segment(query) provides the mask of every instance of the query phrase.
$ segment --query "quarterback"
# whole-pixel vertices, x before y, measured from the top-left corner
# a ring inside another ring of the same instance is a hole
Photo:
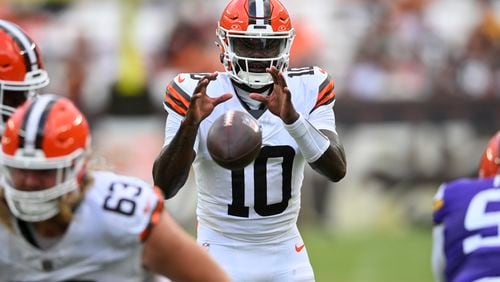
[[[106,171],[88,171],[87,164],[90,136],[86,119],[68,99],[53,95],[39,95],[30,99],[15,111],[8,121],[2,140],[0,156],[4,174],[1,181],[0,206],[0,281],[155,281],[157,274],[184,281],[228,281],[226,275],[196,242],[180,229],[163,209],[163,197],[159,191],[138,179],[119,175]]]
[[[180,73],[167,85],[164,105],[168,113],[165,134],[165,145],[156,160],[153,169],[155,184],[160,187],[168,198],[173,197],[186,181],[191,166],[194,167],[197,189],[198,242],[207,247],[209,252],[230,275],[233,281],[314,281],[314,276],[303,241],[296,225],[300,207],[301,187],[306,163],[332,181],[340,181],[346,173],[346,162],[344,152],[336,131],[333,107],[335,99],[334,82],[327,72],[319,67],[288,68],[290,50],[295,33],[288,12],[278,0],[233,0],[225,8],[220,19],[217,30],[221,53],[220,59],[227,71],[220,73]],[[229,110],[246,111],[258,120],[262,130],[262,148],[257,158],[243,169],[231,170],[220,167],[211,159],[206,146],[207,133],[213,121]]]
[[[436,281],[468,282],[473,281],[500,281],[500,270],[498,266],[500,259],[500,235],[499,231],[500,221],[500,130],[490,140],[481,158],[479,172],[479,178],[473,179],[459,179],[442,185],[436,194],[433,205],[434,217],[432,264]]]

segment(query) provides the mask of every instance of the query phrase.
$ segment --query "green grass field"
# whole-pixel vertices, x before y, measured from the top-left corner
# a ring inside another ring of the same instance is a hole
[[[313,228],[302,227],[301,229],[315,273],[316,281],[323,282],[335,281],[342,282],[422,282],[433,281],[430,266],[431,240],[431,230],[423,229],[414,229],[398,232],[372,232],[348,234],[339,234],[331,235]]]

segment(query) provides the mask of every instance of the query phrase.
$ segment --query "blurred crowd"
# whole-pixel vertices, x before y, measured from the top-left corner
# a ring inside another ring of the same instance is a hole
[[[437,96],[455,97],[466,96],[482,99],[500,98],[500,0],[339,0],[331,1],[317,0],[308,2],[289,0],[286,4],[292,15],[297,32],[291,66],[319,64],[329,70],[337,79],[337,88],[342,97],[371,101],[425,100]],[[34,0],[28,1],[3,1],[0,16],[14,21],[33,35],[43,50],[47,67],[55,78],[50,89],[63,91],[73,99],[79,101],[88,112],[99,113],[123,110],[109,105],[112,96],[150,95],[154,101],[161,100],[162,87],[177,71],[196,72],[221,70],[214,33],[219,13],[225,1],[221,0],[208,2],[197,0],[178,1],[136,0],[123,1],[113,0]],[[145,112],[162,109],[154,103],[153,108],[139,107]]]
[[[336,80],[338,130],[345,146],[348,160],[348,176],[332,194],[324,189],[328,185],[311,172],[309,184],[315,193],[304,192],[306,201],[311,198],[310,211],[303,214],[350,225],[357,221],[349,217],[355,202],[373,217],[396,213],[380,203],[380,191],[393,191],[394,198],[382,200],[390,206],[410,198],[401,214],[423,215],[417,222],[430,214],[430,197],[439,183],[449,178],[474,173],[486,138],[500,128],[500,0],[283,0],[291,15],[297,34],[292,51],[291,66],[320,65],[329,71]],[[152,160],[161,147],[164,121],[162,100],[166,83],[179,72],[204,72],[224,69],[219,61],[219,49],[214,43],[218,16],[227,1],[179,0],[168,1],[154,0],[14,0],[0,2],[0,17],[13,21],[26,30],[40,45],[52,81],[46,91],[68,96],[88,115],[103,154],[110,157],[112,163],[126,173],[149,179]],[[407,120],[413,113],[427,110],[439,101],[439,121],[433,124],[436,113],[420,116],[420,120]],[[380,118],[387,103],[396,105],[388,123]],[[482,103],[470,108],[478,122],[470,123],[464,114],[469,108],[467,103]],[[420,185],[427,185],[423,196],[405,193]],[[489,105],[493,114],[482,118],[482,105]],[[348,105],[361,105],[367,109],[380,109],[381,113],[365,111]],[[130,148],[148,148],[147,152],[136,152]],[[349,124],[343,124],[343,117],[353,117]],[[374,219],[369,216],[358,221],[366,222]],[[483,124],[481,132],[476,129],[477,123]],[[461,106],[457,116],[455,106]],[[454,118],[447,121],[447,113]],[[471,147],[463,148],[465,142]]]
[[[476,98],[500,98],[500,1],[490,0],[466,1],[468,0],[450,1],[423,0],[381,1],[361,1],[349,9],[349,13],[362,14],[364,18],[370,19],[370,23],[363,31],[351,63],[347,71],[346,91],[357,98],[369,100],[422,100],[438,96],[445,96],[451,99],[464,95]]]

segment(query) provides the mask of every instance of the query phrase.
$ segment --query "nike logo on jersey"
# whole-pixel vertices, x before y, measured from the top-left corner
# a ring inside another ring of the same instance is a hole
[[[179,83],[181,83],[185,81],[185,78],[182,78],[181,75],[178,75],[178,79],[177,79]]]
[[[301,252],[305,245],[304,244],[298,245],[296,243],[295,247],[295,251],[298,253]]]

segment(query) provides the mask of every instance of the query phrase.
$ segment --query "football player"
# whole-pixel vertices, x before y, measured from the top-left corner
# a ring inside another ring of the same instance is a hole
[[[36,91],[48,85],[49,79],[47,72],[45,71],[41,55],[37,46],[33,40],[18,26],[10,22],[4,20],[0,20],[0,112],[2,116],[0,119],[0,135],[4,129],[4,125],[6,121],[16,108],[22,104],[28,97],[34,95]]]
[[[0,198],[0,281],[152,281],[153,275],[160,274],[181,281],[229,281],[225,273],[195,241],[179,227],[163,209],[163,197],[159,190],[138,179],[119,175],[106,171],[89,171],[86,166],[91,137],[86,119],[68,99],[54,95],[38,95],[19,107],[9,119],[3,136],[0,156],[4,173]]]
[[[167,198],[173,197],[186,181],[191,165],[194,167],[198,192],[197,206],[198,228],[198,242],[204,245],[235,281],[313,281],[314,276],[303,241],[296,225],[300,207],[300,193],[306,163],[333,182],[341,180],[346,172],[346,162],[344,152],[336,131],[333,107],[335,99],[334,82],[325,70],[318,67],[307,67],[288,69],[290,48],[295,34],[289,15],[283,4],[276,0],[233,0],[226,6],[219,21],[217,31],[221,52],[220,59],[227,71],[220,73],[180,73],[167,86],[164,105],[168,113],[165,134],[165,145],[154,163],[153,174],[155,182],[164,192]],[[206,144],[207,133],[212,122],[228,110],[246,111],[255,117],[262,127],[263,146],[255,161],[243,169],[235,170],[223,169],[210,158]]]
[[[500,257],[500,130],[490,140],[481,158],[478,179],[460,179],[442,185],[435,196],[433,206],[433,217],[434,221],[433,238],[432,263],[433,270],[436,281],[500,281],[500,269],[498,265]]]

